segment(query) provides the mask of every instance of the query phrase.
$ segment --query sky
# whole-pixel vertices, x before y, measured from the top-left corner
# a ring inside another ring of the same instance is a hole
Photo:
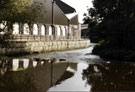
[[[84,17],[83,14],[86,13],[87,13],[87,9],[90,7],[92,7],[92,0],[60,0],[66,3],[76,9],[76,10],[79,15],[79,22],[82,23],[84,22],[82,21]]]

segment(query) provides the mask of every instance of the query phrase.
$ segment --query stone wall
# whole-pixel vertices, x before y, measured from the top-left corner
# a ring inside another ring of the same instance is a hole
[[[25,41],[15,41],[13,45],[12,44],[11,48],[0,48],[0,54],[10,54],[25,53],[33,53],[38,52],[38,53],[51,51],[55,51],[68,50],[83,48],[86,48],[90,46],[90,41],[88,40],[69,40],[57,41],[53,40],[55,41],[27,41],[29,42]]]

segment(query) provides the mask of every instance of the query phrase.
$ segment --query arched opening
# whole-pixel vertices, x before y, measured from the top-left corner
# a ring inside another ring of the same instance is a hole
[[[0,23],[0,29],[5,30],[8,28],[6,27],[5,27],[7,22],[6,21],[2,21],[4,22]],[[0,34],[4,34],[6,32],[3,31],[1,32],[0,33]]]
[[[46,27],[47,26],[43,25],[41,27],[41,35],[45,35],[46,33]]]
[[[12,64],[12,69],[13,71],[17,71],[19,67],[19,59],[13,59]]]
[[[29,59],[23,59],[23,68],[26,69],[29,67]]]
[[[53,27],[49,26],[49,34],[51,37],[52,33],[52,28]]]
[[[5,27],[1,22],[0,25],[0,29],[3,29]]]
[[[67,35],[66,34],[66,27],[63,26],[62,29],[63,36]]]
[[[24,33],[25,35],[29,35],[30,29],[29,30],[29,26],[26,22],[24,25],[23,31],[24,29]]]
[[[37,65],[37,61],[33,61],[33,67],[36,67]]]
[[[35,24],[33,26],[33,33],[34,35],[38,35],[38,26],[39,25]]]
[[[61,27],[59,25],[57,28],[57,36],[60,36],[61,32]]]
[[[19,35],[19,25],[20,24],[17,23],[13,24],[13,34],[17,35],[18,33]]]

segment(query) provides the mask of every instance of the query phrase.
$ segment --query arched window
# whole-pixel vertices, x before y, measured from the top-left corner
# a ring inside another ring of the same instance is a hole
[[[46,33],[46,27],[47,26],[43,25],[41,27],[41,35],[45,35]]]
[[[27,35],[29,35],[30,29],[29,30],[29,26],[26,22],[24,25],[24,29],[22,30],[24,30],[24,34]]]
[[[57,36],[60,36],[61,32],[61,27],[59,25],[57,28]]]
[[[17,23],[13,24],[13,34],[19,34],[19,25],[20,24]]]
[[[53,27],[49,26],[49,34],[51,37],[52,33],[52,28]]]
[[[34,35],[38,35],[38,26],[39,25],[35,24],[33,26],[33,33]]]

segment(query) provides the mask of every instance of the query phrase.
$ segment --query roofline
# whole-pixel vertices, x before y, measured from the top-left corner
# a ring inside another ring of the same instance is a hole
[[[64,3],[70,7],[75,10],[76,13],[76,9],[71,6],[68,4],[60,0],[60,1]]]

